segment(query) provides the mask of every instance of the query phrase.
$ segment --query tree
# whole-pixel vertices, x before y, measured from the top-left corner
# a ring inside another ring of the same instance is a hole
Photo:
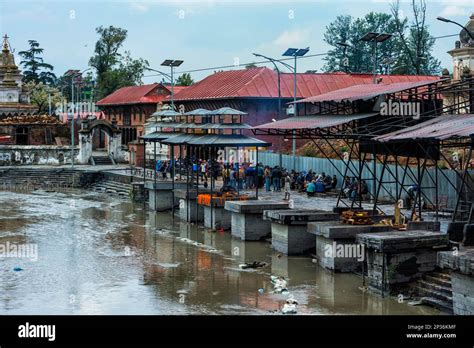
[[[54,111],[55,106],[63,102],[64,98],[59,89],[45,84],[42,82],[29,81],[24,85],[25,89],[29,92],[30,100],[32,104],[38,106],[38,113],[47,113],[49,108],[49,97]]]
[[[377,73],[416,74],[438,74],[440,63],[431,54],[433,48],[434,40],[430,34],[425,23],[426,6],[424,0],[412,0],[413,22],[409,23],[408,18],[400,18],[399,4],[397,0],[391,6],[391,14],[372,12],[361,18],[354,18],[350,16],[340,16],[326,27],[326,31],[324,35],[324,40],[333,47],[325,58],[324,71],[343,71],[363,73],[373,73],[373,58],[374,48],[373,43],[360,42],[360,38],[368,32],[390,33],[394,35],[388,40],[377,44]],[[344,42],[347,46],[337,45]]]
[[[193,84],[194,82],[194,81],[189,73],[185,73],[181,75],[180,75],[176,81],[176,85],[181,86],[189,86]]]
[[[55,83],[56,77],[52,71],[54,69],[52,65],[44,62],[42,56],[44,49],[40,47],[39,43],[35,40],[28,40],[29,49],[25,51],[20,51],[19,54],[23,59],[20,63],[24,67],[23,74],[23,82],[27,83],[33,81],[37,83],[41,82],[45,84],[51,85]]]
[[[96,87],[99,100],[117,89],[126,86],[141,84],[144,71],[149,65],[148,61],[141,59],[132,59],[130,52],[126,50],[123,55],[119,51],[127,37],[127,30],[111,26],[105,28],[101,26],[95,30],[100,36],[95,46],[94,56],[90,58],[89,65],[96,69],[97,81]]]
[[[245,65],[245,69],[248,69],[257,68],[257,65],[253,62],[251,63],[247,63],[249,64]]]
[[[399,0],[395,0],[391,5],[391,10],[395,25],[395,31],[397,36],[400,53],[396,62],[393,72],[400,74],[436,74],[440,72],[440,61],[433,57],[432,52],[435,40],[429,33],[426,23],[426,4],[425,0],[412,0],[411,5],[413,15],[413,19],[410,23],[407,17],[401,18],[400,13],[400,5]]]
[[[390,14],[370,12],[362,18],[354,18],[348,15],[338,17],[326,27],[326,31],[324,35],[324,41],[333,47],[324,59],[326,62],[323,68],[326,71],[343,71],[363,73],[371,73],[373,69],[373,44],[359,40],[368,32],[372,32],[389,33],[394,31],[394,23]],[[391,39],[377,45],[377,61],[380,62],[396,54],[397,45]],[[378,70],[382,72],[383,67],[379,65]],[[346,45],[348,46],[339,45],[338,42]]]

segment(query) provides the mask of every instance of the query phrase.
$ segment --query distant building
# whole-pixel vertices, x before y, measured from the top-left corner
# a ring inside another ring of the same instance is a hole
[[[124,87],[112,93],[95,104],[103,111],[105,119],[109,121],[116,120],[118,126],[122,132],[122,144],[126,145],[130,142],[134,141],[140,136],[144,134],[144,125],[148,117],[157,110],[158,106],[167,98],[171,95],[171,86],[159,83]],[[187,87],[175,86],[174,93],[178,93]]]
[[[455,48],[447,52],[453,57],[453,79],[456,80],[462,79],[463,75],[467,75],[469,74],[474,75],[474,40],[472,40],[467,32],[463,28],[459,35],[459,40],[455,44]],[[465,27],[470,30],[471,33],[474,33],[474,12],[470,17],[469,21],[466,23]]]
[[[178,111],[185,112],[200,108],[212,110],[227,106],[249,113],[243,120],[250,125],[257,125],[279,120],[278,103],[278,74],[273,70],[263,67],[240,70],[234,70],[219,72],[213,74],[196,83],[175,95],[175,104]],[[373,83],[373,76],[369,74],[351,74],[339,72],[333,73],[305,73],[297,74],[297,99],[309,97],[355,85]],[[293,101],[294,89],[294,75],[290,73],[282,73],[280,77],[281,83],[281,118],[289,117],[289,102]],[[438,79],[438,77],[399,75],[379,75],[380,83],[419,81],[430,79]],[[258,136],[258,138],[274,143],[273,149],[284,148],[288,150],[291,146],[291,142],[281,143],[275,143],[275,137]],[[316,112],[311,105],[306,104],[298,106],[298,114],[302,115]]]
[[[3,38],[2,51],[0,61],[0,119],[12,116],[31,115],[37,112],[38,110],[35,106],[31,105],[27,92],[23,90],[22,83],[22,75],[15,63],[14,56],[11,50],[7,34]]]
[[[474,41],[464,29],[461,29],[459,36],[459,40],[455,41],[454,49],[447,52],[453,58],[453,71],[452,78],[448,83],[457,84],[460,80],[471,79],[471,84],[474,77]],[[443,94],[444,108],[450,113],[458,112],[473,113],[474,109],[472,87],[467,89],[461,94],[457,92],[451,93],[447,92]],[[471,33],[474,33],[474,12],[465,26]],[[446,78],[449,78],[449,70],[444,73]]]

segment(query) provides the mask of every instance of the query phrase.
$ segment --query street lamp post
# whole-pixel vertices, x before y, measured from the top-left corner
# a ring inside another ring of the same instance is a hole
[[[348,66],[347,49],[350,45],[346,43],[342,42],[337,42],[336,44],[343,47],[343,58],[342,62],[344,67],[344,70],[347,74],[348,72]]]
[[[438,15],[437,20],[444,22],[449,23],[450,23],[454,24],[462,28],[469,36],[472,41],[474,41],[474,34],[467,28],[459,23],[443,17],[439,16]]]
[[[71,108],[72,112],[71,125],[71,168],[74,169],[74,156],[75,138],[74,134],[75,130],[75,113],[74,92],[74,80],[77,76],[81,76],[85,71],[91,70],[91,68],[86,69],[82,71],[76,70],[70,70],[68,75],[71,77]]]
[[[254,56],[263,58],[269,60],[274,66],[277,73],[278,96],[278,119],[281,119],[282,115],[281,114],[281,74],[280,70],[278,67],[277,62],[285,66],[291,70],[293,69],[292,67],[285,63],[267,56],[265,56],[261,54],[253,53]],[[279,162],[280,168],[282,165],[282,161],[281,142],[281,138],[280,140],[280,144],[279,148],[280,148],[279,158]]]
[[[160,65],[162,66],[166,66],[170,67],[171,72],[170,76],[171,84],[171,106],[173,111],[175,110],[174,105],[174,69],[175,67],[179,67],[183,62],[183,60],[175,60],[167,59]]]
[[[364,36],[360,38],[360,41],[369,42],[373,42],[373,59],[374,63],[373,68],[373,82],[374,84],[378,81],[376,81],[377,69],[377,43],[381,43],[391,38],[393,36],[390,34],[373,32],[369,32],[364,35]]]
[[[282,118],[281,117],[281,73],[276,63],[280,61],[274,59],[260,54],[254,53],[253,54],[254,56],[263,58],[268,60],[274,65],[276,72],[277,70],[278,81],[277,79],[278,91],[278,119]]]
[[[294,57],[294,96],[294,100],[293,115],[297,117],[297,106],[296,102],[297,98],[297,58],[303,56],[309,52],[309,47],[303,49],[291,48],[287,49],[283,54],[283,56]],[[296,170],[296,138],[294,130],[292,138],[293,141],[292,145],[293,165],[293,169]]]

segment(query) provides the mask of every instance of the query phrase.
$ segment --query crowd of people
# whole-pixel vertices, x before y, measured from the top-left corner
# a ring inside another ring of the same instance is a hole
[[[342,190],[347,198],[355,199],[358,198],[365,198],[365,197],[369,192],[368,186],[365,180],[361,180],[359,184],[359,182],[356,178],[352,178],[352,181],[349,177],[345,177],[342,186]]]
[[[208,185],[208,181],[211,176],[217,181],[220,176],[223,182],[223,186],[227,186],[237,190],[255,189],[257,187],[264,189],[268,192],[272,191],[277,192],[284,191],[289,196],[289,191],[305,192],[309,197],[314,196],[318,193],[335,192],[338,187],[338,180],[336,175],[328,175],[323,172],[318,174],[311,169],[307,171],[302,171],[288,170],[279,166],[265,166],[261,164],[257,166],[247,163],[220,163],[215,161],[205,160],[199,160],[192,164],[192,169],[193,173],[199,173],[200,180],[206,188]],[[342,183],[342,190],[346,198],[354,199],[359,198],[365,198],[369,191],[368,186],[365,180],[358,182],[357,178],[353,178],[345,177]],[[172,162],[167,160],[160,160],[156,162],[156,169],[157,173],[161,173],[163,179],[170,177]],[[179,172],[179,168],[186,169],[186,164],[176,160],[177,172]]]

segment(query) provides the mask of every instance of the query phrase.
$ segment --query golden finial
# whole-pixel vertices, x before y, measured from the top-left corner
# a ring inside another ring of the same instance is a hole
[[[3,51],[9,51],[10,49],[8,39],[9,38],[6,33],[3,37]]]

